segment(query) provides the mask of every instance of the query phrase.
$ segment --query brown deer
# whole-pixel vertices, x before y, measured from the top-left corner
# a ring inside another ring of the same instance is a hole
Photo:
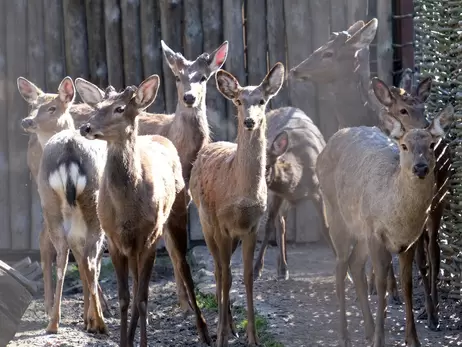
[[[365,322],[366,338],[373,341],[373,347],[385,347],[384,324],[387,277],[391,263],[391,253],[398,253],[406,307],[406,320],[405,337],[406,345],[410,347],[420,346],[416,331],[412,307],[412,267],[415,245],[422,232],[434,194],[435,178],[434,171],[436,159],[433,151],[437,142],[444,134],[443,128],[448,120],[440,114],[426,129],[413,129],[405,131],[400,121],[387,114],[383,114],[384,126],[398,143],[397,146],[377,128],[357,127],[342,129],[332,136],[319,156],[316,167],[325,204],[330,234],[336,252],[336,288],[340,306],[340,346],[351,346],[348,334],[345,307],[345,277],[349,268],[356,290]],[[365,263],[370,253],[375,274],[378,297],[378,305],[375,328],[367,295],[367,282],[365,272]]]
[[[288,206],[288,202],[293,204],[302,199],[312,199],[322,223],[323,234],[328,242],[331,242],[324,216],[322,198],[319,191],[319,182],[314,170],[317,157],[326,144],[320,131],[308,116],[302,110],[292,107],[283,107],[267,113],[268,137],[266,179],[269,190],[268,195],[268,219],[266,225],[264,238],[254,266],[254,278],[260,277],[263,267],[263,260],[271,233],[275,230],[279,253],[277,273],[279,279],[289,279],[289,273],[287,266],[284,211],[282,205]]]
[[[19,77],[17,81],[18,89],[21,95],[31,108],[27,117],[22,120],[21,124],[23,128],[29,135],[29,140],[27,154],[27,163],[32,176],[36,184],[43,151],[39,138],[44,142],[55,134],[62,130],[67,129],[69,125],[62,120],[70,114],[73,119],[77,127],[88,119],[91,108],[85,104],[78,104],[63,102],[58,94],[44,92],[34,84],[23,77]],[[45,309],[50,316],[53,305],[52,263],[56,256],[56,251],[50,239],[46,230],[42,229],[40,236],[40,249],[42,270],[44,275]],[[111,315],[105,298],[98,282],[98,290],[101,304],[103,305],[103,312],[105,316]],[[42,228],[46,225],[42,223]],[[84,286],[82,290],[86,290]]]
[[[46,333],[58,333],[61,313],[61,300],[64,278],[67,267],[69,248],[71,248],[78,264],[84,295],[84,322],[87,332],[108,333],[104,322],[98,290],[98,280],[104,237],[96,212],[96,196],[98,192],[98,183],[105,157],[105,144],[100,141],[91,144],[77,133],[69,110],[75,98],[74,84],[70,77],[65,77],[60,85],[57,96],[47,96],[47,103],[43,102],[39,109],[23,121],[23,125],[35,132],[43,150],[37,177],[38,188],[45,224],[41,237],[41,244],[45,239],[47,247],[50,239],[57,254],[57,278],[54,304],[51,290],[51,255],[43,253],[50,248],[41,249],[42,261],[50,263],[42,265],[45,269],[45,300],[47,312],[51,316]],[[18,85],[24,92],[25,81],[20,78]]]
[[[445,204],[443,199],[447,189],[447,182],[452,161],[447,143],[442,139],[436,146],[434,152],[437,159],[435,168],[436,184],[435,196],[432,201],[430,212],[423,232],[416,246],[416,262],[421,272],[425,295],[425,310],[418,317],[422,319],[427,318],[429,329],[438,330],[438,315],[437,308],[438,302],[437,285],[440,263],[440,250],[438,242],[438,232]],[[388,88],[385,83],[377,79],[373,79],[373,90],[378,100],[386,107],[394,103],[397,94],[408,100],[417,98],[423,100],[427,99],[431,87],[431,78],[427,77],[419,83],[415,91],[412,82],[413,78],[411,70],[404,72],[401,85],[404,89]],[[417,112],[413,118],[401,113],[388,112],[401,122],[405,130],[416,128],[425,128],[429,124],[424,114],[418,115]],[[440,114],[448,126],[452,122],[454,111],[452,105],[448,105]],[[388,286],[396,287],[396,279],[391,275],[388,280]],[[374,292],[373,279],[373,272],[371,271],[369,291]],[[427,277],[427,258],[428,254],[429,272]]]
[[[266,124],[265,109],[268,102],[281,88],[284,78],[284,68],[281,63],[277,63],[258,86],[241,87],[235,77],[223,70],[217,72],[216,76],[217,88],[227,99],[232,100],[238,110],[238,132],[236,143],[224,142],[211,143],[200,150],[192,170],[190,184],[192,197],[198,209],[203,232],[208,247],[214,259],[215,267],[216,293],[219,306],[219,315],[217,335],[217,347],[228,346],[228,332],[236,333],[231,314],[229,296],[232,280],[230,265],[231,256],[237,247],[238,241],[242,240],[244,268],[244,280],[246,291],[248,324],[246,331],[249,345],[256,345],[258,341],[256,332],[253,299],[253,268],[252,264],[258,227],[267,205],[267,188],[265,180],[266,154]]]
[[[138,136],[138,119],[144,109],[150,106],[155,99],[159,85],[159,76],[153,75],[142,82],[139,87],[128,87],[121,93],[109,92],[103,100],[93,103],[102,96],[86,81],[78,78],[76,82],[83,100],[92,102],[95,114],[80,129],[82,136],[92,140],[102,139],[108,143],[106,163],[102,177],[98,203],[98,214],[108,239],[108,246],[117,276],[121,319],[120,328],[120,346],[133,346],[137,324],[140,318],[140,346],[147,346],[146,324],[149,283],[156,253],[156,243],[162,235],[165,224],[168,242],[171,246],[172,259],[179,260],[179,275],[183,282],[191,282],[187,289],[188,295],[197,317],[197,326],[201,341],[211,344],[205,322],[195,300],[190,272],[183,250],[183,235],[175,235],[176,229],[171,227],[176,215],[170,213],[174,204],[183,206],[185,193],[180,160],[175,147],[167,138],[160,136]],[[132,273],[134,280],[133,290],[134,296],[130,324],[127,336],[127,323],[130,298],[128,279],[128,268]]]
[[[186,187],[185,192],[188,192],[189,180],[192,166],[199,150],[210,141],[206,110],[206,83],[224,63],[228,52],[228,41],[223,42],[213,53],[203,53],[193,61],[184,58],[181,53],[174,53],[162,40],[162,45],[164,56],[176,78],[177,84],[178,100],[175,114],[156,114],[144,113],[139,116],[139,135],[157,134],[167,137],[175,146],[178,150],[182,166],[182,171]],[[190,200],[189,193],[186,193],[183,205],[178,198],[173,209],[176,218],[172,218],[170,227],[175,229],[171,231],[178,237],[177,242],[181,242],[182,253],[187,254],[187,206]],[[192,277],[185,286],[179,275],[175,270],[175,277],[180,305],[185,311],[192,306],[188,301],[187,286],[193,288]],[[93,100],[86,100],[88,104],[95,105],[103,99],[106,93],[93,84],[87,83],[77,83],[77,88],[81,97],[84,92],[80,92],[79,87],[92,89],[91,93],[86,93]],[[178,259],[172,258],[174,264],[180,264],[184,258],[182,254]],[[171,257],[176,256],[169,251],[168,239],[165,239],[167,248]],[[109,87],[106,92],[116,92],[113,88]]]

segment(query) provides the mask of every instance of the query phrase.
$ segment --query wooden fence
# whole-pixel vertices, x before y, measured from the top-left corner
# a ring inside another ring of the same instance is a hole
[[[378,69],[381,77],[391,82],[392,63],[391,58],[391,2],[386,0],[117,0],[0,0],[0,125],[0,233],[0,249],[9,250],[38,249],[38,237],[41,221],[40,206],[35,186],[31,182],[26,163],[27,136],[20,127],[20,121],[29,110],[16,89],[16,77],[24,76],[47,91],[55,91],[63,76],[82,77],[104,88],[109,84],[119,89],[126,85],[138,84],[148,75],[155,73],[160,74],[162,85],[152,110],[173,112],[177,101],[174,78],[162,55],[160,43],[161,38],[174,50],[183,52],[187,58],[194,58],[204,51],[210,52],[227,39],[230,43],[229,54],[224,68],[236,75],[241,84],[259,83],[270,66],[279,61],[283,62],[287,68],[293,67],[304,59],[316,48],[326,42],[332,31],[344,30],[357,20],[377,17],[379,21],[378,44],[371,50],[371,67],[373,76]],[[294,83],[284,87],[272,103],[272,107],[290,105],[301,107],[323,129],[329,127],[330,118],[326,113],[328,101],[318,97],[323,90],[311,84]],[[236,130],[233,106],[220,96],[211,80],[208,92],[208,114],[215,140],[234,140]],[[306,225],[307,206],[303,203],[291,211],[288,223],[289,239],[308,240]],[[381,54],[380,63],[376,63],[377,47]],[[316,225],[316,216],[309,220]],[[202,238],[196,231],[195,238]]]

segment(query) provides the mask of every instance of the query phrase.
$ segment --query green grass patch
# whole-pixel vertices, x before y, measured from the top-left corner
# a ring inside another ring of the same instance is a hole
[[[263,316],[257,313],[255,315],[255,324],[258,336],[260,340],[260,344],[264,347],[285,347],[282,343],[275,340],[270,332],[270,328],[268,320]],[[248,322],[246,316],[247,318],[246,310],[241,307],[235,307],[233,311],[238,323],[236,327],[239,331],[240,334],[245,334]]]
[[[200,309],[205,309],[212,310],[218,312],[218,306],[215,295],[211,294],[203,294],[199,292],[196,292],[196,300],[198,305]]]

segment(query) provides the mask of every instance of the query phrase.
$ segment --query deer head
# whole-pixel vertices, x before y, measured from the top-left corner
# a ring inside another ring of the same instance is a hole
[[[228,41],[223,42],[216,50],[209,54],[203,53],[193,61],[187,60],[181,53],[177,53],[170,49],[162,39],[161,43],[164,56],[170,68],[175,76],[178,95],[178,101],[183,103],[186,107],[190,108],[199,106],[206,94],[206,84],[209,79],[224,63],[227,57],[228,51]]]
[[[238,121],[246,129],[250,131],[258,129],[265,119],[265,112],[268,101],[279,92],[284,80],[284,66],[280,63],[276,63],[263,80],[259,86],[253,86],[241,87],[239,83],[235,77],[229,73],[223,70],[217,71],[216,78],[217,87],[223,96],[232,101],[238,109]]]
[[[290,163],[286,163],[281,157],[285,154],[289,146],[289,134],[285,131],[281,131],[275,138],[273,142],[267,150],[266,175],[266,180],[268,187],[274,180],[280,180],[284,176],[286,176],[286,171],[290,171]]]
[[[372,88],[377,99],[385,108],[386,112],[398,119],[406,130],[413,128],[423,128],[428,127],[429,123],[425,115],[425,103],[430,94],[432,83],[432,77],[425,77],[418,85],[414,91],[412,87],[412,78],[410,82],[410,76],[403,76],[401,85],[407,88],[398,88],[393,86],[389,87],[385,82],[376,77],[372,79]],[[412,94],[407,90],[413,90]],[[384,118],[382,113],[381,118]]]
[[[60,84],[58,88],[58,94],[45,93],[32,83],[23,77],[19,77],[17,80],[18,89],[22,97],[27,101],[31,108],[28,116],[22,120],[21,125],[25,131],[33,133],[48,134],[52,135],[63,129],[67,129],[74,125],[71,117],[67,112],[74,100],[75,96],[75,90],[73,82],[70,77],[65,77]]]
[[[434,154],[434,149],[436,144],[445,134],[444,128],[446,127],[450,118],[448,114],[444,111],[437,115],[433,120],[426,128],[422,129],[419,128],[406,131],[402,123],[395,118],[387,114],[384,117],[384,124],[390,134],[390,138],[396,139],[400,153],[400,166],[403,171],[411,177],[416,177],[420,179],[425,179],[430,172],[433,172],[436,162],[436,158]]]
[[[129,137],[133,135],[137,127],[137,123],[136,119],[139,114],[153,103],[156,97],[159,86],[159,76],[153,75],[143,81],[138,87],[130,86],[126,87],[124,91],[118,93],[112,88],[108,88],[102,97],[101,90],[85,80],[80,78],[76,79],[76,87],[83,101],[94,107],[94,113],[87,123],[80,127],[80,134],[88,139],[101,139],[110,142],[124,141]]]
[[[346,31],[332,33],[328,42],[316,50],[305,60],[297,66],[290,70],[290,77],[300,80],[310,80],[314,82],[328,83],[350,75],[356,69],[358,56],[363,49],[367,49],[375,37],[378,25],[378,21],[374,18],[365,25],[363,21],[359,21],[354,24]]]

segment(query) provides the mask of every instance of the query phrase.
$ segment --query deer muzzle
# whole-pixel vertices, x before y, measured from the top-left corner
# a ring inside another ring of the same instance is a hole
[[[430,170],[429,169],[428,165],[424,163],[417,163],[413,168],[413,172],[418,178],[423,179],[427,176]]]
[[[36,124],[34,120],[30,118],[26,118],[22,120],[21,123],[22,128],[26,131],[28,131],[32,130],[36,128]]]

